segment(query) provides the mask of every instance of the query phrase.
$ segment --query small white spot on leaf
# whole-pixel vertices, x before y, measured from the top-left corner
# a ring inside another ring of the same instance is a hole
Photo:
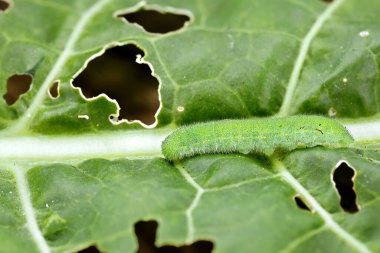
[[[182,106],[178,106],[177,109],[178,112],[182,112],[186,109]]]
[[[87,115],[78,115],[78,119],[82,119],[89,120],[89,116]]]
[[[369,34],[369,31],[365,31],[367,30],[359,32],[359,36],[361,37],[365,37],[369,36],[370,32]]]
[[[144,60],[142,55],[141,54],[137,54],[136,57],[136,63],[142,64],[143,62],[144,64]]]
[[[110,123],[117,124],[119,120],[118,119],[118,115],[114,114],[113,114],[109,116],[109,120],[112,122]]]
[[[337,112],[335,108],[334,107],[330,107],[332,108],[329,108],[328,114],[331,118],[332,117],[336,116]]]
[[[230,47],[232,50],[235,46],[235,41],[232,35],[230,34],[227,35],[227,36],[230,41]]]

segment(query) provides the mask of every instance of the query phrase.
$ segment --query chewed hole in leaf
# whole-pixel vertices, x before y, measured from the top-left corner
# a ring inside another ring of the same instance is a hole
[[[3,97],[8,105],[12,105],[18,100],[21,95],[25,93],[30,89],[33,79],[31,75],[29,74],[18,74],[11,76],[7,81],[7,91],[4,95]]]
[[[4,0],[0,0],[0,12],[6,11],[9,7],[10,6],[9,2],[8,2]]]
[[[327,3],[331,3],[335,0],[320,0],[323,2]]]
[[[80,251],[77,252],[79,253],[101,253],[97,248],[96,246],[91,246],[87,248]]]
[[[55,81],[50,87],[49,90],[49,94],[51,98],[58,98],[59,96],[59,81]]]
[[[159,224],[155,221],[140,221],[135,224],[135,232],[138,240],[139,246],[137,253],[148,253],[146,252],[153,253],[199,253],[197,252],[206,253],[211,253],[213,248],[213,243],[209,241],[199,241],[192,243],[194,244],[178,247],[172,246],[168,246],[156,247],[155,244],[156,236],[156,232]]]
[[[149,10],[145,9],[140,9],[130,13],[126,13],[118,15],[118,17],[123,18],[129,22],[137,24],[141,26],[144,30],[152,33],[156,33],[163,34],[175,31],[181,29],[190,19],[190,17],[186,15],[170,12],[161,12],[156,10],[150,9]]]
[[[340,197],[340,204],[343,210],[350,213],[354,213],[359,211],[358,205],[356,203],[356,194],[354,190],[354,184],[355,170],[349,166],[346,162],[340,162],[337,166],[333,173],[333,180],[336,189]]]
[[[152,71],[149,65],[142,62],[142,57],[144,56],[144,52],[134,44],[114,47],[106,50],[104,54],[90,61],[87,66],[73,81],[73,86],[81,89],[83,95],[87,98],[93,98],[103,94],[116,101],[120,109],[117,115],[112,115],[112,123],[119,123],[123,120],[132,121],[140,121],[148,126],[155,122],[155,115],[160,105],[158,89],[159,83],[157,79],[152,76]]]
[[[307,205],[305,203],[299,196],[295,196],[294,199],[296,204],[300,209],[304,210],[311,211]]]

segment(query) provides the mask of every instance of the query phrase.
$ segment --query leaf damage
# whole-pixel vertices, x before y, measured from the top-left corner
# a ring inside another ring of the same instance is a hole
[[[191,19],[189,14],[178,11],[173,8],[166,8],[166,9],[156,6],[152,7],[146,6],[142,6],[136,10],[124,11],[117,14],[117,17],[125,20],[129,23],[136,24],[147,32],[151,33],[160,34],[164,34],[180,30],[187,24],[189,23]]]

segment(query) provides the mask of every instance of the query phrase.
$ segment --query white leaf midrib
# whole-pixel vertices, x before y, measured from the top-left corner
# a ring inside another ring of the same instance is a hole
[[[36,95],[26,111],[18,120],[8,131],[10,133],[17,133],[21,131],[26,128],[26,124],[34,117],[39,107],[43,101],[47,94],[48,89],[62,69],[70,57],[74,49],[76,43],[86,26],[92,19],[97,13],[101,11],[105,4],[111,1],[109,0],[99,0],[85,12],[81,16],[78,22],[73,26],[74,28],[69,36],[63,51],[59,56],[57,60],[41,85]]]
[[[170,127],[162,129],[118,131],[95,134],[97,133],[73,136],[40,136],[36,135],[32,136],[10,136],[0,135],[0,158],[7,161],[19,160],[45,162],[58,161],[80,160],[94,158],[123,158],[136,159],[158,157],[162,157],[161,148],[161,143],[175,128]],[[356,143],[380,143],[380,120],[376,121],[351,123],[344,124],[354,138]]]
[[[61,161],[81,159],[88,159],[97,157],[102,158],[133,158],[156,157],[161,156],[161,144],[166,137],[173,129],[163,129],[161,130],[133,131],[127,131],[99,134],[92,134],[73,136],[57,136],[53,137],[47,136],[34,136],[4,137],[0,138],[0,158],[11,161],[16,160],[20,160],[37,161],[41,162],[46,161]]]
[[[353,123],[345,123],[344,125],[346,128],[350,133],[352,135],[356,142],[361,143],[365,142],[369,142],[372,140],[378,140],[380,143],[380,120],[376,120],[378,121],[361,122]]]

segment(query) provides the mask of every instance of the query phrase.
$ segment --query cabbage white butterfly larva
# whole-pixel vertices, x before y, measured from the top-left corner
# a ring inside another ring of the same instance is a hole
[[[319,145],[334,148],[350,146],[354,141],[352,137],[346,129],[339,123],[332,119],[319,116],[289,116],[291,117],[262,119],[232,120],[225,120],[202,123],[181,127],[177,129],[166,138],[162,144],[162,153],[169,161],[175,161],[201,154],[232,153],[241,153],[245,154],[253,152],[262,153],[268,156],[278,152],[288,152],[295,149],[300,148],[314,147]]]

